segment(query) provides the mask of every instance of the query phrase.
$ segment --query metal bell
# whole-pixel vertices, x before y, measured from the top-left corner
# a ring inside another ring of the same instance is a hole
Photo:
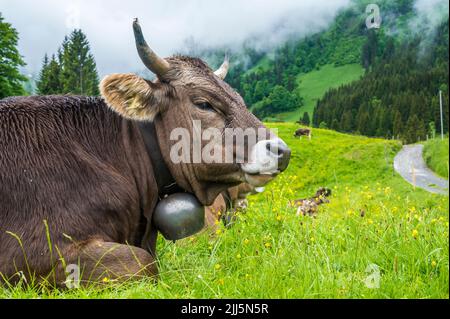
[[[156,228],[161,232],[165,239],[170,240],[176,240],[188,237],[200,231],[204,227],[205,211],[204,207],[193,194],[185,193],[176,193],[166,197],[159,202],[156,207],[153,216],[153,222]]]

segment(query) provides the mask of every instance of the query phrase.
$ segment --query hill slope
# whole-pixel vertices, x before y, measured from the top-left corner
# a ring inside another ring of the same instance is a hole
[[[439,138],[431,139],[424,143],[423,157],[428,166],[435,172],[439,175],[443,177],[448,179],[449,175],[449,139],[448,137],[443,140]]]
[[[449,298],[448,197],[433,195],[419,189],[415,190],[392,170],[393,155],[400,149],[400,142],[347,135],[327,130],[314,129],[312,139],[296,139],[292,135],[296,125],[271,123],[270,127],[279,129],[279,133],[292,149],[292,160],[288,169],[261,194],[250,197],[247,213],[239,216],[238,222],[230,229],[220,228],[215,236],[205,233],[173,243],[159,239],[158,248],[161,277],[157,285],[145,280],[108,289],[86,289],[59,291],[44,290],[40,295],[33,289],[24,290],[20,288],[10,290],[0,289],[0,297],[53,298],[57,297],[98,298]],[[331,203],[321,206],[317,218],[296,215],[296,210],[287,206],[288,200],[312,195],[320,185],[330,187],[333,192]],[[380,269],[379,289],[366,287],[367,269]]]
[[[305,74],[299,74],[297,77],[297,86],[298,94],[303,97],[303,106],[292,112],[281,114],[277,117],[282,120],[294,122],[300,119],[304,112],[310,113],[310,118],[312,118],[312,114],[318,100],[323,97],[326,91],[332,88],[336,88],[340,86],[351,82],[358,79],[363,75],[364,70],[360,64],[349,64],[341,66],[336,66],[329,64],[323,66],[318,70],[311,71]]]

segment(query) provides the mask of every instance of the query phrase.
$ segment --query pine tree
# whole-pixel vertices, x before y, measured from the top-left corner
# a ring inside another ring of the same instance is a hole
[[[374,30],[375,29],[370,29],[369,31],[368,29],[367,39],[366,43],[363,45],[361,57],[362,61],[362,66],[366,69],[368,69],[375,61],[377,55],[378,45],[378,40],[377,35]]]
[[[65,39],[62,46],[61,58],[60,63],[62,67],[61,74],[62,89],[63,93],[67,93],[85,95],[99,95],[98,86],[99,81],[96,68],[96,64],[93,56],[90,52],[89,42],[84,34],[81,30],[75,30],[71,33],[70,37]]]
[[[60,49],[58,50],[57,55],[53,55],[50,62],[47,55],[44,58],[42,67],[37,85],[39,94],[43,95],[58,94],[98,95],[98,76],[95,61],[93,56],[90,52],[89,44],[86,37],[81,30],[74,30],[69,37],[65,37]]]
[[[393,130],[394,138],[399,139],[403,131],[403,124],[402,117],[399,111],[397,109],[394,113],[393,126]]]
[[[25,93],[22,83],[28,79],[22,75],[19,70],[20,67],[26,65],[19,53],[17,48],[18,40],[18,32],[8,23],[5,22],[0,12],[0,99],[8,96],[21,95]]]
[[[49,62],[47,54],[45,55],[42,68],[39,77],[37,84],[37,89],[39,94],[42,95],[61,94],[63,91],[61,80],[61,67],[54,54]]]
[[[409,144],[411,143],[415,143],[421,140],[425,140],[426,134],[426,130],[425,126],[422,120],[421,122],[416,114],[412,114],[409,118],[406,124],[405,130],[404,137],[405,142]]]
[[[311,124],[309,114],[308,112],[304,112],[302,119],[299,121],[304,125],[309,126]]]
[[[347,132],[351,132],[353,127],[352,114],[349,110],[343,113],[340,126],[342,131]]]

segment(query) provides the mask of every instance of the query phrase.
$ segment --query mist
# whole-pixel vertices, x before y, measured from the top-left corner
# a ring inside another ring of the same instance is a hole
[[[447,0],[416,0],[414,6],[416,17],[411,20],[409,24],[411,30],[414,35],[420,35],[422,40],[421,39],[420,47],[419,58],[424,54],[432,43],[434,39],[437,28],[440,25],[448,19],[449,3]]]
[[[260,50],[269,50],[285,41],[289,37],[299,37],[314,33],[326,28],[340,10],[350,4],[350,0],[319,1],[315,0],[284,0],[262,1],[254,0],[208,1],[204,0],[182,1],[152,1],[136,0],[127,2],[116,0],[104,1],[82,0],[61,1],[55,0],[0,0],[0,9],[6,21],[11,23],[17,30],[20,36],[19,49],[27,64],[25,72],[38,74],[44,55],[55,53],[64,39],[74,28],[80,28],[86,33],[96,60],[100,75],[117,72],[135,72],[141,70],[142,66],[135,51],[131,25],[133,18],[139,17],[147,41],[158,54],[166,56],[185,51],[187,43],[197,43],[203,47],[214,48],[226,48],[230,50],[238,50],[246,40],[252,39],[252,46]]]

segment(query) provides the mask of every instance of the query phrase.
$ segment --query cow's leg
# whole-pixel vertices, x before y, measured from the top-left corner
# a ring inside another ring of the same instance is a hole
[[[62,285],[66,283],[68,278],[71,280],[78,280],[74,277],[74,268],[80,273],[79,282],[82,285],[86,285],[98,283],[121,282],[135,279],[148,278],[156,279],[158,272],[155,259],[146,251],[140,248],[134,246],[98,240],[92,240],[81,244],[74,244],[67,249],[65,256],[71,256],[68,258],[64,257],[64,262],[61,263],[56,271],[57,282]]]

